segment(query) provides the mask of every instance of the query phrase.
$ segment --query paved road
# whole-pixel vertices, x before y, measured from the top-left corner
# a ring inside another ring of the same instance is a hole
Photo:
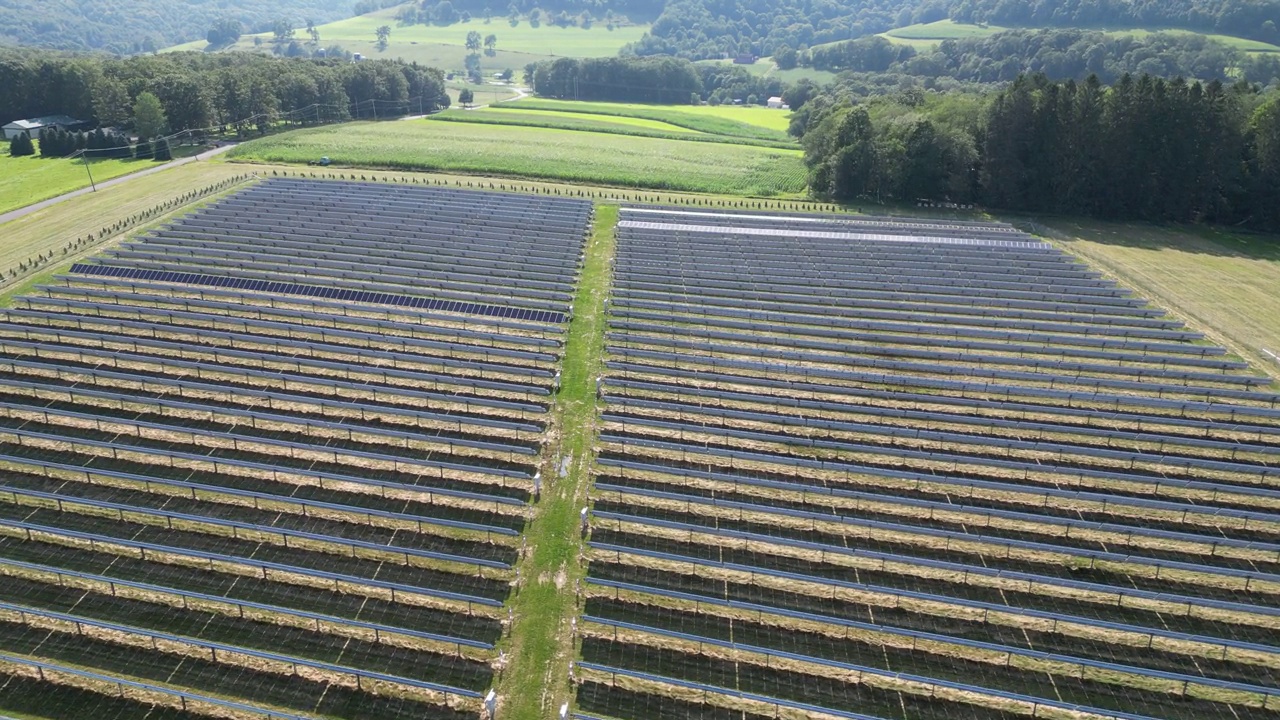
[[[101,189],[124,183],[137,178],[189,163],[207,159],[230,150],[236,144],[230,143],[197,155],[179,159],[126,175],[96,183],[97,188]],[[81,195],[93,192],[92,188],[86,187],[62,195],[14,210],[0,215],[0,224],[6,223],[10,221]]]

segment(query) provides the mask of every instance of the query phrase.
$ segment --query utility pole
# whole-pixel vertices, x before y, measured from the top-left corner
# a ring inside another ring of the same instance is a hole
[[[96,193],[96,185],[93,179],[87,158],[87,151],[81,151],[81,157],[85,167],[91,186],[91,191]]]

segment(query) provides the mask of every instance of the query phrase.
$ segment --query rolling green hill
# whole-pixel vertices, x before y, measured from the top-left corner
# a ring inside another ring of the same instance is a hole
[[[317,26],[321,46],[338,45],[350,52],[357,52],[369,58],[397,58],[449,70],[462,70],[467,52],[465,44],[468,33],[474,31],[484,36],[495,35],[497,39],[495,54],[480,56],[482,69],[495,72],[509,68],[518,71],[529,63],[556,57],[599,57],[616,55],[623,46],[641,38],[648,29],[647,25],[619,25],[611,30],[603,24],[595,24],[589,29],[542,24],[535,28],[523,19],[513,28],[505,18],[495,17],[489,22],[478,19],[446,25],[400,25],[395,18],[399,8],[389,8],[364,15]],[[262,33],[257,35],[246,35],[226,50],[270,52],[272,33]],[[383,25],[392,29],[386,50],[377,49],[376,29]],[[200,40],[169,48],[165,51],[204,50],[209,46],[206,41]],[[299,40],[308,39],[300,28],[296,34]]]
[[[0,0],[0,43],[73,50],[103,50],[123,54],[146,51],[203,37],[214,22],[223,18],[238,19],[247,30],[263,29],[278,18],[305,25],[306,20],[325,22],[351,16],[353,12],[352,0],[274,0],[269,3],[253,3],[242,0],[114,0],[110,2],[93,2],[89,0]]]

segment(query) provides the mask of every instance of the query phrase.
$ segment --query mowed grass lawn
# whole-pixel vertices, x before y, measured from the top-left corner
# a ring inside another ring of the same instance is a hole
[[[83,161],[58,158],[23,157],[14,158],[5,153],[0,155],[0,214],[88,186],[89,180]],[[148,160],[97,159],[89,161],[94,180],[99,182],[154,166],[155,162]]]
[[[504,111],[543,110],[559,112],[635,118],[650,120],[710,134],[783,142],[794,142],[786,133],[790,120],[790,112],[758,106],[662,105],[592,102],[530,98],[503,104],[499,109]]]
[[[492,34],[497,37],[496,56],[480,55],[481,68],[497,72],[508,67],[519,72],[527,63],[555,57],[602,57],[616,55],[624,45],[639,40],[648,29],[647,25],[619,26],[610,31],[603,22],[585,30],[579,27],[560,28],[546,23],[536,29],[523,19],[513,29],[504,16],[495,15],[487,25],[482,18],[446,26],[416,24],[411,26],[400,26],[394,17],[400,8],[389,8],[372,13],[318,26],[321,46],[336,44],[351,52],[358,52],[370,58],[399,58],[449,70],[462,70],[466,54],[465,43],[468,32],[477,31],[484,37]],[[270,51],[272,34],[244,35],[230,50],[247,51]],[[376,29],[384,24],[392,28],[387,50],[376,48]],[[204,51],[208,44],[202,40],[169,48],[165,51]],[[299,27],[295,37],[300,43],[309,39],[305,30]],[[254,37],[261,38],[262,45],[254,46]]]
[[[327,155],[338,166],[408,170],[449,171],[629,187],[754,196],[792,195],[804,192],[806,177],[801,151],[628,136],[555,129],[418,120],[356,123],[283,133],[242,144],[230,153],[232,159],[266,162],[301,163]]]
[[[1051,225],[1064,236],[1057,243],[1113,277],[1157,305],[1170,310],[1196,330],[1205,332],[1267,373],[1280,379],[1280,364],[1261,351],[1265,349],[1280,355],[1280,238],[1244,235],[1206,228],[1175,228],[1095,221],[1059,222]]]

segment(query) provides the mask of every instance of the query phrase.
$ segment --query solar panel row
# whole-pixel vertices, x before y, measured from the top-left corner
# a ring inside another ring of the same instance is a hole
[[[362,184],[267,180],[76,266],[0,314],[0,605],[0,656],[23,658],[0,668],[32,692],[56,694],[71,684],[86,698],[121,691],[106,702],[117,717],[213,715],[406,720],[459,720],[477,715],[495,674],[509,595],[534,492],[591,203],[574,200]],[[11,682],[0,695],[0,714],[12,696]]]
[[[164,282],[221,287],[276,294],[302,295],[353,302],[400,306],[421,309],[559,324],[565,322],[566,315],[559,313],[501,306],[459,302],[338,288],[191,273],[141,269],[85,263],[76,263],[69,272],[122,278],[134,278]]]
[[[1280,397],[1270,380],[1046,243],[999,226],[892,219],[799,218],[624,208],[610,316],[593,507],[578,702],[583,714],[637,720],[692,698],[720,713],[750,712],[761,717],[793,711],[890,719],[1062,714],[1099,718],[1264,719],[1280,690],[1280,648],[1274,634],[1280,612]]]

